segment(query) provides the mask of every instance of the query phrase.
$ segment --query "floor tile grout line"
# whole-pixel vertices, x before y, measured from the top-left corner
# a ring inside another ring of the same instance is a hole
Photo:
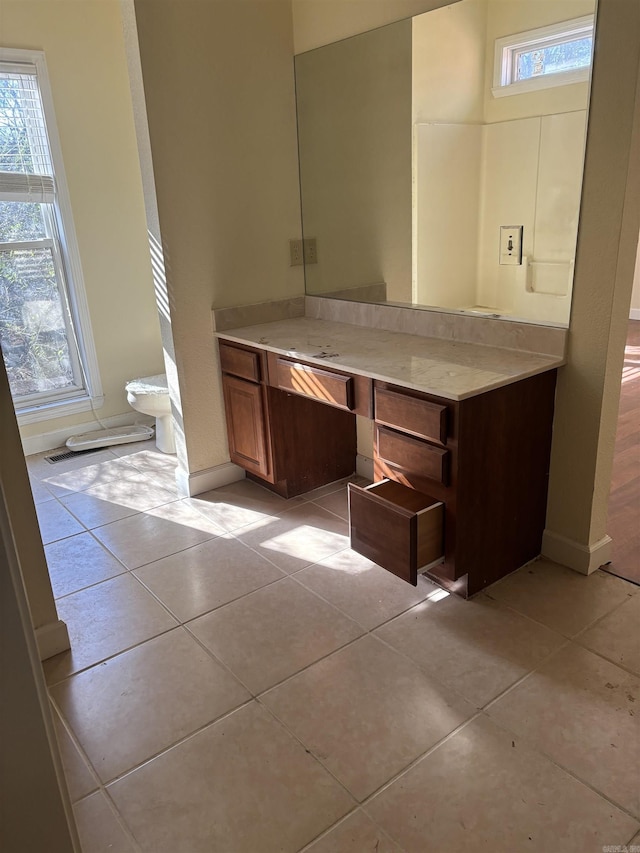
[[[446,683],[437,675],[427,669],[412,658],[405,652],[395,647],[387,640],[377,635],[372,630],[371,636],[376,640],[398,655],[403,658],[419,670],[422,675],[431,679],[444,689],[453,693],[467,704],[473,706],[478,712],[483,707],[478,705],[476,701],[462,694],[457,687],[451,687]]]
[[[326,766],[323,762],[303,740],[293,730],[289,728],[279,716],[271,709],[261,701],[260,697],[254,697],[256,702],[269,716],[285,732],[297,743],[304,749],[306,754],[310,755],[319,766],[333,779],[355,804],[353,810],[358,807],[360,803],[358,799],[334,773],[331,769]]]
[[[392,776],[375,790],[360,802],[360,806],[365,810],[367,805],[376,797],[382,793],[393,784],[412,770],[412,769],[468,726],[478,719],[483,714],[479,709],[477,711],[433,744],[425,751],[415,758],[403,768]],[[376,821],[366,812],[365,812],[371,820]]]
[[[220,658],[189,628],[188,624],[184,623],[181,626],[187,633],[190,638],[195,641],[198,646],[216,663],[229,674],[244,688],[252,699],[256,699],[256,694],[230,667],[229,665]]]
[[[603,614],[597,617],[574,633],[568,634],[541,621],[519,610],[513,605],[500,599],[493,597],[490,592],[491,586],[481,592],[492,600],[519,614],[530,621],[547,628],[564,637],[569,640],[573,640],[580,634],[595,626],[600,620],[610,615],[629,598],[634,595],[627,595],[624,601],[618,602]],[[515,574],[521,569],[518,569],[507,578]]]
[[[216,605],[209,609],[195,615],[190,616],[186,619],[182,619],[173,611],[169,605],[164,602],[158,593],[156,593],[139,577],[135,573],[141,569],[150,567],[155,563],[150,563],[135,569],[129,570],[150,594],[156,598],[170,613],[181,625],[186,626],[187,624],[217,611],[228,605],[238,601],[253,593],[269,587],[285,579],[287,576],[283,574],[282,576],[269,581],[254,589],[246,591],[235,597]],[[166,558],[160,558],[157,562]]]
[[[257,699],[261,699],[267,694],[274,690],[283,686],[287,683],[308,670],[315,665],[320,663],[333,655],[343,651],[350,646],[358,642],[368,635],[365,632],[335,648],[318,658],[305,665],[305,666],[270,686],[252,694]]]
[[[415,602],[399,612],[389,617],[378,624],[370,628],[358,621],[356,617],[350,614],[326,597],[311,587],[306,585],[303,580],[297,577],[300,573],[317,565],[322,565],[322,560],[309,566],[290,576],[299,584],[316,595],[324,601],[332,606],[360,626],[368,633],[372,633],[397,618],[404,615],[414,608],[423,603],[432,592],[426,592],[423,598]]]
[[[631,669],[630,667],[608,656],[602,652],[585,645],[577,640],[570,641],[578,647],[599,657],[605,661],[617,667],[633,677],[640,679],[640,671]]]
[[[307,853],[312,849],[314,844],[330,835],[333,831],[337,829],[360,810],[365,816],[372,823],[387,842],[391,842],[397,849],[397,853],[406,853],[405,849],[401,847],[399,843],[386,831],[368,815],[362,810],[359,803],[357,806],[325,830],[320,833],[310,841],[297,851],[297,853]]]
[[[130,572],[121,560],[102,543],[97,537],[93,536],[90,529],[78,534],[74,534],[74,536],[83,536],[85,533],[90,535],[94,542],[119,564],[122,568],[122,572],[119,573],[79,588],[59,596],[54,596],[56,602],[60,601],[72,595],[97,586],[107,581],[126,573]],[[46,559],[46,549],[54,542],[44,546]],[[47,562],[47,567],[50,575],[51,570]],[[65,541],[63,540],[56,540],[59,542]]]
[[[122,654],[130,651],[157,637],[164,635],[177,628],[182,626],[178,623],[149,636],[138,642],[117,651],[112,654],[98,660],[71,672],[54,681],[49,681],[45,673],[45,675],[48,690],[77,675],[81,674],[110,661]],[[48,660],[53,660],[53,657]]]
[[[170,751],[182,745],[200,734],[207,729],[218,724],[235,713],[249,706],[256,700],[252,696],[225,712],[201,725],[147,757],[138,763],[122,771],[112,778],[105,782],[101,782],[102,787],[107,790],[112,786],[120,782]]]
[[[485,713],[483,708],[481,712],[483,716],[503,731],[522,742],[532,752],[542,757],[580,784],[585,787],[617,809],[633,819],[640,825],[640,811],[637,816],[626,807],[616,801],[599,789],[579,776],[572,770],[552,757],[539,746],[535,746],[531,740],[525,735],[517,733],[504,723]]]
[[[63,728],[89,771],[89,773],[96,787],[82,797],[72,802],[72,805],[92,794],[103,785],[93,765],[78,738],[71,724],[67,719],[54,696],[47,690],[49,700]]]
[[[248,698],[227,711],[203,724],[137,764],[127,769],[111,779],[103,781],[81,745],[71,725],[51,693],[51,688],[55,687],[64,682],[58,682],[47,687],[50,700],[55,706],[59,716],[72,740],[85,761],[89,766],[98,782],[98,787],[104,788],[166,752],[204,729],[252,702],[256,698],[246,685],[221,661],[195,637],[188,630],[185,625],[180,624],[168,631],[150,638],[137,645],[130,648],[107,660],[112,660],[120,654],[124,654],[174,630],[183,629],[188,636],[195,640],[200,647],[218,664],[246,689]],[[88,671],[83,670],[68,676],[70,678]]]
[[[476,704],[465,697],[455,688],[451,688],[431,673],[428,673],[413,660],[405,654],[392,646],[387,642],[373,633],[377,629],[370,630],[363,628],[363,633],[308,664],[280,681],[255,694],[255,698],[261,698],[270,692],[285,685],[315,665],[337,653],[343,651],[349,646],[359,642],[368,637],[384,645],[390,650],[406,660],[423,675],[433,679],[439,686],[453,693],[468,704],[477,708]]]
[[[625,599],[612,607],[612,609],[598,617],[592,622],[578,631],[574,636],[575,639],[598,625],[612,615],[615,611],[623,606],[640,594],[640,586],[637,587],[638,592],[634,591],[627,592]],[[619,578],[617,579],[631,585],[631,582]]]
[[[276,584],[286,580],[295,580],[292,575],[283,575],[283,577],[278,578],[262,586],[248,592],[236,598],[198,616],[189,618],[184,624],[193,622],[210,614],[218,611],[230,605],[235,604],[242,600],[259,594],[263,591],[272,587]],[[298,586],[323,602],[353,623],[359,628],[366,632],[366,629],[338,608],[299,582],[296,582]]]
[[[119,825],[132,845],[134,853],[142,853],[142,848],[121,812],[105,786],[101,784],[100,792],[105,799],[108,807]]]
[[[78,588],[60,595],[54,595],[54,599],[56,603],[61,602],[80,592],[85,592],[86,590],[93,589],[104,583],[129,573],[129,572],[124,566],[121,571],[116,574],[110,575],[110,576]]]
[[[174,552],[168,553],[142,564],[130,567],[126,566],[122,559],[117,556],[105,543],[95,537],[109,552],[125,566],[127,572],[131,573],[138,569],[144,568],[168,557],[173,557],[185,552],[191,548],[217,538],[221,538],[224,534],[209,534],[206,539],[191,545],[181,548]],[[120,519],[121,522],[134,516],[129,516],[124,519]],[[147,515],[147,512],[141,512],[140,515]],[[109,524],[116,524],[119,522],[116,521]],[[179,524],[179,522],[171,522],[175,524]],[[105,527],[110,525],[102,525]],[[162,506],[169,506],[167,504]]]
[[[494,697],[483,705],[480,710],[485,712],[492,708],[496,703],[500,701],[506,696],[518,688],[531,677],[538,673],[549,661],[572,645],[572,640],[563,637],[564,641],[559,646],[545,656],[532,668]]]

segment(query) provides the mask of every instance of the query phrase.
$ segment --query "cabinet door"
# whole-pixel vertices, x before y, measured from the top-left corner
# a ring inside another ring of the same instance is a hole
[[[262,386],[236,377],[222,374],[229,446],[231,460],[248,471],[266,477],[270,474],[269,456],[266,435],[266,424],[264,411]]]

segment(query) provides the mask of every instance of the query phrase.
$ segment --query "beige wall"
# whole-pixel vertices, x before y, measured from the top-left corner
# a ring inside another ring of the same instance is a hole
[[[565,562],[582,559],[585,570],[606,560],[606,522],[622,365],[640,222],[640,6],[636,0],[600,0],[580,223],[579,228],[567,366],[560,371],[554,431],[545,552]]]
[[[184,432],[185,458],[180,461],[193,474],[228,461],[223,410],[210,309],[300,295],[304,288],[302,267],[289,267],[288,240],[301,235],[297,166],[291,8],[289,0],[209,0],[205,2],[136,0],[135,5],[160,226],[165,254],[173,341],[181,404],[178,420]]]
[[[413,241],[414,269],[413,300],[421,304],[457,309],[476,305],[477,264],[481,177],[482,126],[471,124],[417,124],[414,129],[414,237]]]
[[[414,18],[412,30],[413,48],[413,106],[413,122],[482,122],[484,109],[485,41],[487,10],[487,0],[464,0],[464,2],[432,11]]]
[[[306,267],[306,285],[309,293],[321,293],[385,281],[388,300],[411,301],[411,50],[412,28],[409,19],[296,57],[296,80],[302,207],[305,236],[317,238],[318,263]]]
[[[448,0],[305,0],[292,0],[293,12],[294,42],[296,54],[407,18],[448,4]]]
[[[118,0],[0,0],[0,43],[6,47],[37,49],[45,52],[83,271],[105,401],[98,415],[103,418],[130,412],[123,385],[130,378],[162,372],[163,365],[146,236],[146,227]],[[33,436],[59,429],[90,421],[91,412],[23,426],[22,436]]]

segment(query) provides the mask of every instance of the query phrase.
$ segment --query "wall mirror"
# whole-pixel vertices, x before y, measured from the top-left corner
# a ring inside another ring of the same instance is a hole
[[[303,232],[305,238],[315,240],[315,258],[306,257],[305,278],[307,294],[468,312],[563,326],[568,326],[582,180],[595,0],[460,0],[454,4],[304,53],[295,58]]]

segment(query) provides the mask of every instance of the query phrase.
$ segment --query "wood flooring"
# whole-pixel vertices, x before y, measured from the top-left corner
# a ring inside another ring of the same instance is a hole
[[[613,540],[612,563],[604,568],[611,573],[640,585],[640,321],[630,320],[624,361],[609,506],[608,534]]]

